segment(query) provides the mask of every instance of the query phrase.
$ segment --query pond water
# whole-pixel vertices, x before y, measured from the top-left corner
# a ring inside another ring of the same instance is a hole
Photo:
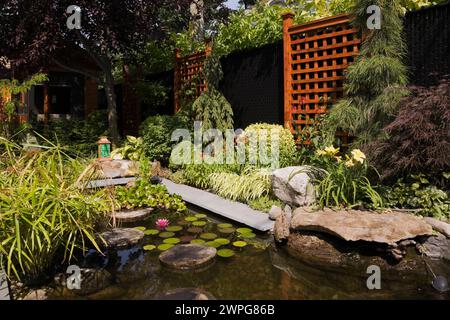
[[[184,228],[169,237],[179,239],[185,236],[194,236],[199,240],[202,233],[214,233],[220,238],[228,239],[231,244],[220,245],[218,249],[228,248],[234,251],[234,256],[226,258],[216,257],[214,264],[200,270],[188,271],[178,271],[162,266],[157,258],[161,251],[157,248],[150,251],[143,250],[143,246],[150,244],[157,246],[164,243],[159,234],[146,236],[141,245],[121,250],[109,251],[105,257],[93,251],[78,265],[82,267],[98,268],[103,267],[113,275],[114,280],[112,284],[97,292],[86,296],[80,296],[69,290],[61,288],[52,292],[48,297],[54,299],[153,299],[170,290],[181,288],[198,288],[206,291],[218,299],[378,299],[450,299],[448,292],[444,294],[437,293],[430,285],[430,278],[422,277],[412,280],[408,278],[382,281],[382,290],[368,290],[366,284],[367,277],[357,276],[344,270],[327,271],[302,263],[288,255],[284,249],[274,246],[270,236],[266,234],[259,234],[237,229],[244,227],[233,223],[234,232],[219,229],[230,228],[218,224],[231,222],[221,220],[214,216],[196,218],[196,221],[206,221],[205,226],[197,222],[195,227],[192,220],[187,225],[181,217],[170,224],[173,228],[179,220]],[[148,230],[155,228],[153,219],[131,225],[144,227]],[[248,244],[243,249],[233,246],[234,241],[243,241]],[[199,212],[191,211],[188,216],[194,216]],[[192,227],[201,229],[186,231]],[[184,237],[184,241],[190,240]]]

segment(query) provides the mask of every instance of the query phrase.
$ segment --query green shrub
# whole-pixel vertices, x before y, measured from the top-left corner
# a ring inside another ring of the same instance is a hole
[[[421,215],[434,217],[440,219],[446,220],[450,219],[450,198],[449,193],[430,184],[429,180],[424,174],[410,175],[407,179],[400,179],[391,187],[386,187],[385,190],[384,196],[386,200],[386,205],[390,207],[412,209],[419,209],[418,213]],[[442,175],[448,181],[450,177],[450,173],[447,173]]]
[[[187,118],[180,114],[174,116],[162,115],[149,117],[142,123],[140,132],[143,140],[143,146],[144,154],[152,160],[156,160],[166,164],[169,162],[169,158],[174,144],[171,140],[171,135],[174,130],[183,128],[190,129],[190,122]]]
[[[87,163],[68,157],[58,146],[47,146],[47,150],[28,153],[19,146],[0,137],[0,144],[5,153],[0,154],[0,232],[1,236],[0,253],[6,259],[5,268],[7,274],[29,284],[39,284],[45,282],[52,274],[55,264],[70,262],[75,252],[83,252],[88,248],[93,246],[99,250],[95,240],[95,223],[113,208],[105,190],[84,190],[82,181],[89,180],[93,170],[85,170]]]
[[[40,121],[32,121],[32,129],[42,136],[54,141],[68,152],[70,155],[84,157],[95,157],[97,154],[97,142],[100,137],[108,135],[108,122],[106,110],[99,110],[92,113],[86,120],[77,118],[71,119],[50,119],[47,124]]]
[[[272,207],[273,205],[277,206],[281,208],[283,206],[283,202],[275,198],[273,198],[269,196],[265,196],[258,198],[248,201],[248,205],[252,208],[256,210],[268,213]]]
[[[142,158],[143,154],[143,140],[140,136],[139,138],[131,136],[127,136],[126,139],[125,144],[120,148],[116,149],[111,153],[111,157],[115,157],[118,156],[122,159],[126,159],[135,161],[139,161]]]
[[[209,183],[213,191],[223,197],[232,200],[246,202],[268,195],[271,189],[271,175],[269,171],[263,170],[259,170],[253,171],[247,170],[240,175],[232,172],[218,172],[214,173],[209,176]]]
[[[148,179],[138,179],[134,185],[129,187],[121,186],[116,187],[115,190],[116,199],[121,210],[122,209],[130,209],[148,207],[178,212],[184,212],[186,209],[186,205],[180,196],[176,195],[171,195],[167,192],[167,188],[161,184],[154,185],[149,182]]]
[[[271,147],[272,143],[271,139],[271,135],[275,133],[278,138],[279,150],[279,167],[286,167],[291,165],[294,163],[296,155],[296,147],[294,138],[291,131],[279,125],[260,123],[249,125],[245,130],[243,134],[238,139],[245,139],[248,146],[247,149],[247,163],[249,160],[249,155],[251,151],[256,157],[256,161],[255,165],[258,167],[267,167],[272,165],[272,163],[268,163],[267,159],[263,159],[260,157],[259,150],[251,149],[249,142],[252,136],[256,136],[258,140],[258,145],[262,139],[264,132],[267,143],[267,154],[270,158],[271,152]]]

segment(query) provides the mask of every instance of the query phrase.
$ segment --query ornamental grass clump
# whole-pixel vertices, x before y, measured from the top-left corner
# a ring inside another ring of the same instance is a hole
[[[4,267],[8,276],[18,279],[28,284],[39,284],[48,280],[57,265],[70,261],[77,252],[83,252],[90,248],[100,250],[94,234],[96,224],[111,208],[112,204],[106,190],[85,190],[84,185],[94,174],[94,168],[79,160],[71,158],[55,145],[43,146],[38,150],[28,151],[21,146],[0,137],[0,236],[0,253],[3,257]]]

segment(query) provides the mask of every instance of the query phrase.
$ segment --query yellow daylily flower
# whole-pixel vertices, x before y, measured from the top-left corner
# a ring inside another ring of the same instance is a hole
[[[319,149],[320,150],[316,150],[316,155],[318,156],[322,156],[327,154],[326,151]]]
[[[334,148],[333,146],[329,146],[325,148],[325,152],[329,155],[333,156],[337,154],[339,152],[339,148]]]
[[[354,165],[353,159],[350,159],[346,161],[345,164],[346,167],[353,167]]]
[[[353,155],[353,160],[354,160],[361,163],[362,164],[366,158],[366,156],[362,151],[358,149],[355,149],[351,151],[352,157]]]

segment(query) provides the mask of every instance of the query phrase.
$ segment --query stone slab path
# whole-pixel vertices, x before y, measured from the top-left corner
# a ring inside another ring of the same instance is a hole
[[[9,291],[7,280],[3,270],[0,267],[0,300],[10,300]]]
[[[187,202],[219,215],[243,224],[260,231],[268,231],[273,229],[274,222],[270,220],[268,214],[255,210],[244,204],[228,200],[209,192],[188,186],[175,183],[164,178],[162,182],[167,188],[169,193],[179,195]]]

